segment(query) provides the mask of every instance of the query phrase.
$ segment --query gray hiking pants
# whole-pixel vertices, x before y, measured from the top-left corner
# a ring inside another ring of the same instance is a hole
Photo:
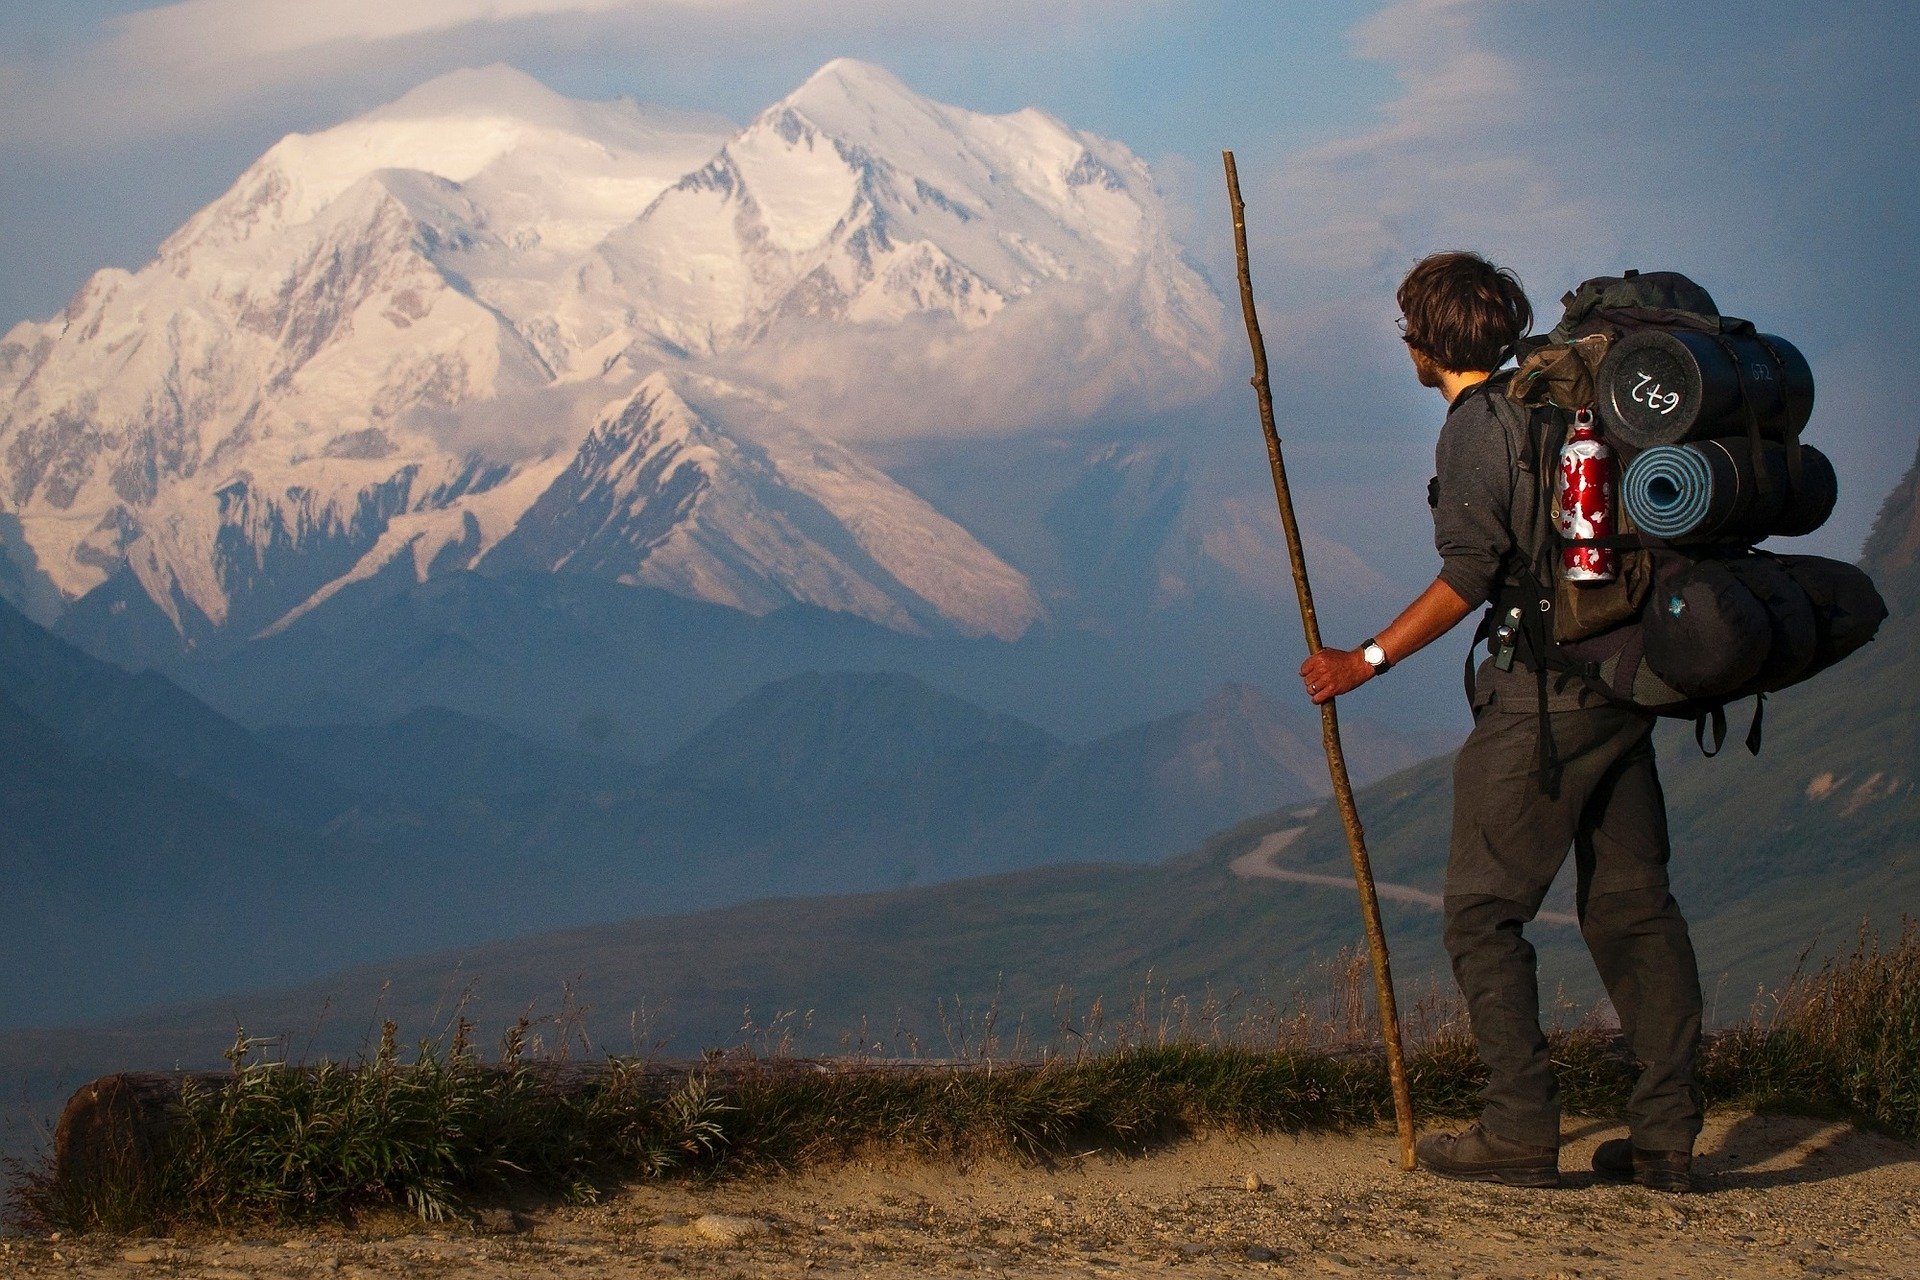
[[[1456,758],[1452,836],[1445,892],[1445,941],[1488,1078],[1482,1125],[1498,1136],[1537,1146],[1559,1146],[1559,1092],[1540,1025],[1535,951],[1523,935],[1571,847],[1576,861],[1576,901],[1581,930],[1631,1049],[1645,1066],[1630,1099],[1628,1116],[1635,1145],[1652,1150],[1689,1150],[1700,1128],[1702,1105],[1693,1074],[1703,1014],[1699,979],[1687,925],[1667,886],[1669,848],[1664,799],[1656,773],[1650,716],[1606,705],[1552,712],[1553,737],[1564,770],[1559,797],[1550,799],[1538,781],[1540,720],[1534,698],[1492,694],[1476,712],[1476,726]]]

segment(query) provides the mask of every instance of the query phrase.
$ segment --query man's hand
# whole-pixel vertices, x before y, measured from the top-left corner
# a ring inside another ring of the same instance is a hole
[[[1317,652],[1303,662],[1300,673],[1313,704],[1320,705],[1359,686],[1376,674],[1359,650],[1349,651],[1327,647]]]
[[[1403,661],[1462,621],[1473,609],[1446,581],[1437,579],[1396,620],[1377,634],[1375,641],[1395,664]],[[1299,671],[1312,700],[1317,706],[1366,682],[1375,674],[1361,652],[1324,648],[1306,660]]]

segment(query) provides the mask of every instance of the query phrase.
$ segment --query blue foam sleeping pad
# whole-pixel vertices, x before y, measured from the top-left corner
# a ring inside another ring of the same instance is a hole
[[[1742,437],[1658,446],[1644,450],[1629,465],[1622,486],[1622,501],[1633,525],[1646,534],[1673,542],[1711,539],[1757,541],[1769,536],[1801,536],[1823,526],[1837,500],[1837,479],[1830,461],[1818,449],[1802,444],[1802,483],[1791,488],[1785,447],[1770,442],[1761,445],[1758,470],[1750,440]]]

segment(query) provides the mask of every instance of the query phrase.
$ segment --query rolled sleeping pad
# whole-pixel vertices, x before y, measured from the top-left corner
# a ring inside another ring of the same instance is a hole
[[[1806,360],[1792,344],[1776,336],[1745,332],[1713,334],[1683,329],[1644,328],[1626,331],[1611,347],[1596,373],[1596,408],[1611,437],[1631,450],[1743,432],[1747,430],[1746,399],[1750,397],[1764,437],[1781,441],[1805,427],[1814,403],[1814,380]]]
[[[1628,467],[1622,485],[1622,502],[1633,525],[1646,534],[1669,541],[1720,539],[1753,542],[1769,536],[1801,536],[1822,527],[1837,503],[1837,478],[1830,460],[1816,448],[1801,444],[1801,482],[1792,488],[1785,446],[1764,442],[1759,459],[1761,474],[1756,474],[1754,451],[1748,438],[1740,437],[1652,447],[1640,453]]]

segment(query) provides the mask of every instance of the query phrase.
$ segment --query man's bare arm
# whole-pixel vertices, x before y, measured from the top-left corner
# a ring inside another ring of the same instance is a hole
[[[1374,641],[1384,650],[1390,663],[1397,664],[1451,630],[1474,609],[1445,581],[1437,579],[1384,630],[1377,634]],[[1299,671],[1315,705],[1357,688],[1375,673],[1359,650],[1341,650],[1328,647],[1307,658]]]

